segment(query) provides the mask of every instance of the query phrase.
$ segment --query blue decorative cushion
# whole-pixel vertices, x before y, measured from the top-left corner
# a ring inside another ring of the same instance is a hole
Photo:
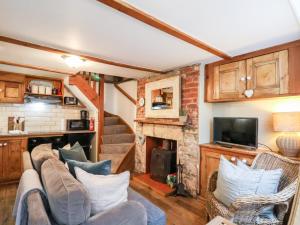
[[[71,147],[72,148],[68,150],[61,148],[59,148],[59,150],[64,161],[66,162],[68,160],[74,160],[82,162],[86,162],[88,161],[85,155],[85,153],[81,145],[77,142]]]
[[[230,162],[223,156],[221,156],[217,183],[217,187],[213,195],[220,201],[227,206],[234,202],[238,197],[253,195],[263,195],[263,196],[276,193],[278,188],[279,183],[282,173],[282,169],[272,170],[254,169],[247,168],[243,165],[236,166]]]
[[[282,169],[268,170],[261,170],[263,169],[259,170],[263,172],[260,183],[257,190],[255,194],[264,196],[267,195],[274,194],[278,192],[278,187],[282,174]],[[275,216],[273,212],[273,206],[268,206],[261,210],[261,211],[259,215],[260,217],[268,219],[274,219]],[[238,160],[237,165],[238,167],[247,171],[254,171],[256,170],[249,167],[245,164],[242,161]]]
[[[111,174],[111,160],[106,160],[94,163],[90,162],[81,162],[73,160],[68,160],[67,162],[70,173],[75,177],[76,177],[75,169],[73,168],[77,167],[89,173],[97,175],[107,175]]]

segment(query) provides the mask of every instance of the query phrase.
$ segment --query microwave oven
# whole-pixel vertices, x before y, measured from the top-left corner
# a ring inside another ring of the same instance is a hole
[[[64,97],[64,104],[67,105],[78,105],[78,99],[75,97]]]
[[[82,130],[89,130],[90,122],[90,120],[80,119],[76,120],[67,120],[67,130],[71,131]]]

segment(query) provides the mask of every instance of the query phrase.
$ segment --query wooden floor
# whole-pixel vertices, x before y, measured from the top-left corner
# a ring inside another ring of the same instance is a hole
[[[186,198],[180,197],[164,197],[156,193],[152,190],[131,179],[130,185],[132,188],[141,194],[159,207],[166,212],[167,216],[167,225],[206,225],[206,214],[203,202],[197,199]]]
[[[167,216],[167,225],[206,225],[206,215],[203,203],[199,200],[193,199],[189,199],[181,197],[164,197],[158,194],[144,186],[131,180],[131,187],[137,191],[159,207],[166,212]],[[14,225],[14,221],[12,217],[12,211],[15,199],[17,188],[17,184],[12,184],[10,185],[4,185],[0,186],[0,225]]]
[[[1,185],[0,188],[0,225],[14,225],[15,223],[12,217],[12,212],[16,195],[17,188],[17,184],[10,184],[8,185]]]

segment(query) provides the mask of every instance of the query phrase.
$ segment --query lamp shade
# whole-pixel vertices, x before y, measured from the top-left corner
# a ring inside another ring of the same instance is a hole
[[[300,132],[300,112],[280,112],[278,113],[273,113],[273,129],[274,131],[287,132]]]

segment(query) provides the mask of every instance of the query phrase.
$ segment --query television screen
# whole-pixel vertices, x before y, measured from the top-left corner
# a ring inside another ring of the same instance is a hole
[[[215,117],[213,121],[213,137],[214,143],[237,145],[245,146],[253,148],[257,148],[258,120],[257,118],[237,118],[219,117]]]

